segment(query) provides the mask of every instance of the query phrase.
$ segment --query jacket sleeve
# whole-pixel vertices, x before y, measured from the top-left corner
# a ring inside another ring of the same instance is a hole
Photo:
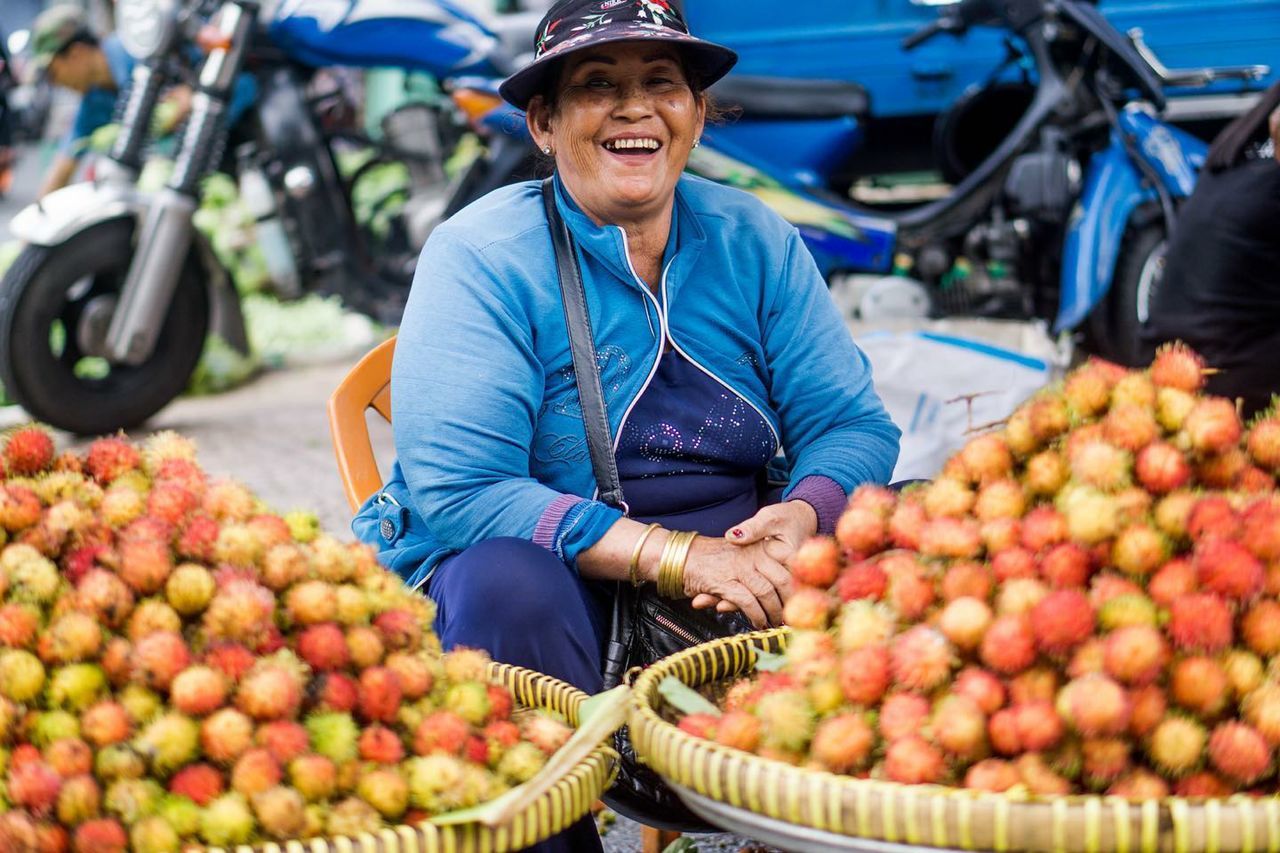
[[[579,552],[593,545],[622,514],[602,503],[560,493],[531,478],[529,456],[545,384],[544,372],[533,346],[534,330],[505,276],[494,269],[480,250],[442,229],[433,233],[422,253],[398,337],[392,372],[392,420],[397,456],[416,510],[430,533],[449,549],[458,551],[492,537],[519,537],[543,544],[571,565]]]
[[[764,347],[769,371],[772,402],[780,416],[783,445],[792,468],[786,499],[801,485],[811,489],[814,477],[830,478],[848,494],[861,483],[887,483],[897,461],[901,431],[891,420],[873,386],[871,366],[865,354],[856,346],[828,291],[825,280],[793,227],[788,236],[783,264],[764,318]]]

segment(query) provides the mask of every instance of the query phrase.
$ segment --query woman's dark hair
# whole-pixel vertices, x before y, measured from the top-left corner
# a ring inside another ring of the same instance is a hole
[[[1259,96],[1257,103],[1247,112],[1238,117],[1224,128],[1213,141],[1206,158],[1206,167],[1213,172],[1218,172],[1235,166],[1240,160],[1247,146],[1267,134],[1268,116],[1280,106],[1280,81]]]

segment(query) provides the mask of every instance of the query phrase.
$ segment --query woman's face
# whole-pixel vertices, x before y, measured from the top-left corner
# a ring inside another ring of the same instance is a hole
[[[600,223],[633,220],[658,213],[669,203],[695,140],[702,134],[704,101],[694,95],[673,47],[640,41],[605,45],[570,56],[561,70],[557,101],[552,107],[535,97],[529,104],[528,121],[538,146],[552,147],[558,172],[577,202]]]

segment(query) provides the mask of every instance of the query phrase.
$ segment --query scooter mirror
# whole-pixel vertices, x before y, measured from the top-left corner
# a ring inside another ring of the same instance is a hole
[[[6,45],[9,55],[14,56],[19,54],[28,46],[30,39],[30,31],[25,29],[15,31],[9,35]]]

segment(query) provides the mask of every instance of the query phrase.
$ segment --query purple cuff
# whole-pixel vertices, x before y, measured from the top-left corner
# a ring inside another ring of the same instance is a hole
[[[787,496],[786,500],[802,500],[811,505],[817,516],[817,534],[828,535],[833,533],[837,522],[847,502],[847,495],[839,484],[826,476],[818,475],[809,475],[800,480]]]
[[[557,497],[550,503],[541,515],[535,527],[532,539],[533,543],[554,552],[556,535],[562,522],[571,508],[584,500],[579,496],[563,494]]]

